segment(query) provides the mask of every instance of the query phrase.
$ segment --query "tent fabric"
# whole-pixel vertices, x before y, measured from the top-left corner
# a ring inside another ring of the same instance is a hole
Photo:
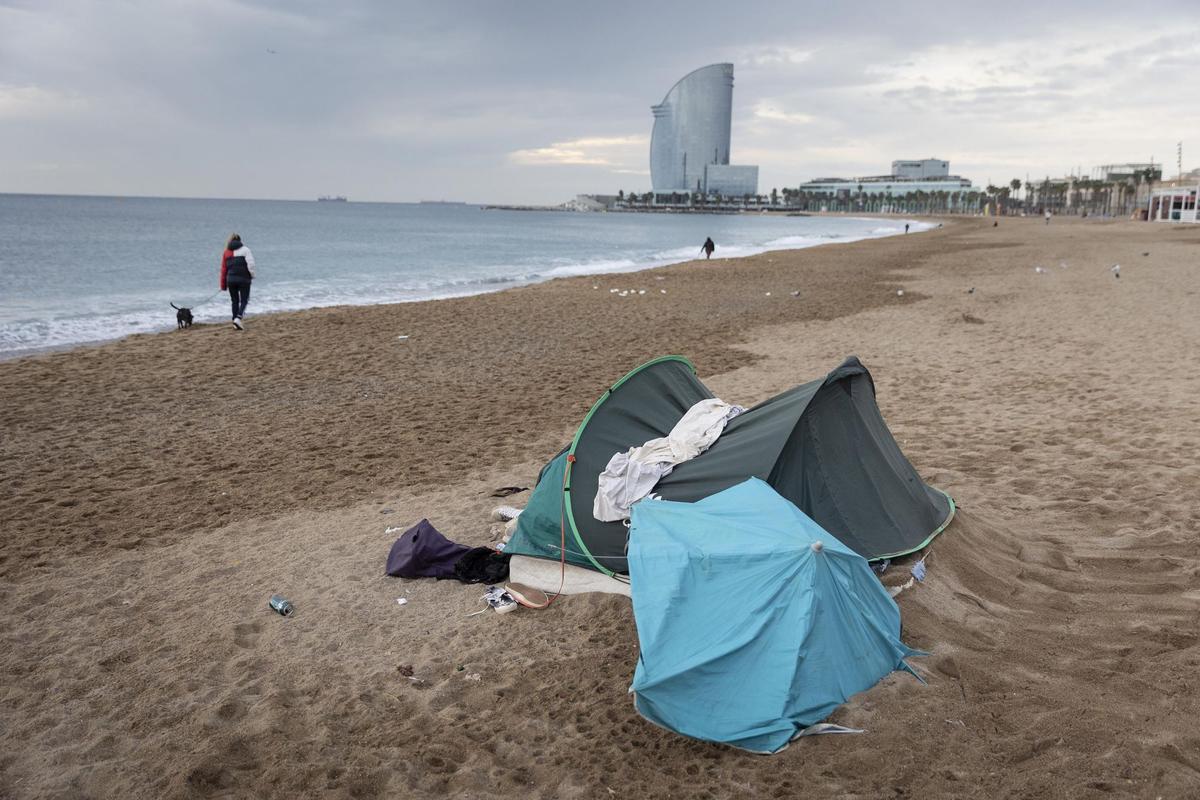
[[[921,549],[949,524],[955,510],[950,496],[925,484],[901,451],[879,411],[870,372],[852,356],[823,378],[790,389],[729,420],[719,439],[703,454],[676,467],[652,489],[664,499],[691,502],[710,496],[754,476],[765,481],[850,548],[870,560],[900,556]],[[567,451],[547,466],[518,525],[517,553],[558,560],[560,556],[561,525],[565,518],[568,561],[609,573],[627,573],[626,546],[629,532],[623,523],[597,521],[592,512],[599,476],[614,455],[668,434],[693,405],[714,396],[696,376],[690,361],[676,355],[645,363],[608,389],[590,410]],[[567,454],[575,458],[563,492]]]
[[[390,576],[407,578],[434,577],[440,579],[456,578],[455,564],[471,548],[450,541],[434,528],[427,518],[404,532],[392,546],[387,559],[385,573]]]
[[[600,476],[613,455],[657,438],[666,437],[687,411],[701,401],[715,397],[697,378],[691,361],[678,356],[665,356],[642,365],[613,385],[596,402],[576,433],[569,452],[576,460],[572,468],[568,491],[564,493],[564,506],[569,524],[568,535],[573,534],[578,548],[595,568],[605,572],[624,573],[628,570],[625,554],[627,529],[622,522],[601,522],[592,515]]]
[[[634,505],[630,532],[629,561],[633,607],[641,650],[631,689],[637,710],[651,722],[693,738],[723,743],[759,753],[778,752],[804,728],[823,719],[855,693],[866,690],[895,669],[909,670],[902,659],[916,653],[900,643],[900,612],[863,557],[833,537],[761,479],[752,478],[695,503],[649,500]]]
[[[562,552],[564,516],[563,501],[564,474],[567,462],[567,453],[565,448],[544,467],[525,508],[517,519],[516,528],[505,547],[506,553],[560,561]],[[566,563],[595,570],[594,564],[577,545],[568,525],[566,529]]]
[[[824,378],[794,388],[768,400],[731,421],[723,434],[704,456],[679,466],[654,489],[665,499],[695,500],[715,494],[752,474],[763,479],[843,543],[870,560],[899,556],[922,548],[948,524],[955,510],[950,496],[926,484],[901,451],[878,409],[872,376],[856,357],[850,357]]]

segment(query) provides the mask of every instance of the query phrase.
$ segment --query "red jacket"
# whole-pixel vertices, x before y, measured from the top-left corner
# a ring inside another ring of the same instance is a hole
[[[231,250],[226,249],[222,254],[220,262],[220,290],[224,291],[227,289],[226,278],[226,261],[232,254]]]

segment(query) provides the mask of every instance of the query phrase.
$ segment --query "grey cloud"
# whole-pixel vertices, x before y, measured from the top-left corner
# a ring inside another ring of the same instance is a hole
[[[444,2],[317,2],[313,0],[174,0],[0,2],[0,190],[307,197],[330,190],[367,200],[442,197],[530,202],[556,202],[579,191],[644,190],[644,166],[610,158],[560,158],[558,163],[517,163],[510,154],[543,150],[562,143],[649,135],[650,109],[682,74],[706,63],[729,60],[736,64],[734,160],[759,159],[764,186],[790,185],[821,174],[881,172],[893,156],[943,155],[977,181],[1034,168],[1055,171],[1084,157],[1105,160],[1133,158],[1198,128],[1195,82],[1154,85],[1151,70],[1195,70],[1193,37],[1200,15],[1194,3],[1172,1],[1134,8],[1114,2],[976,4],[910,3],[899,14],[892,3],[718,2]],[[1061,131],[1071,113],[1086,114],[1087,153]],[[26,106],[61,112],[4,117],[4,97],[19,94]],[[930,55],[945,51],[963,71],[961,83],[923,69],[946,63]],[[1022,60],[1025,50],[1055,54],[1055,69],[1038,71]],[[232,165],[247,179],[235,186],[223,177]],[[774,121],[753,114],[765,102],[777,111]],[[1136,116],[1141,134],[1115,112]]]

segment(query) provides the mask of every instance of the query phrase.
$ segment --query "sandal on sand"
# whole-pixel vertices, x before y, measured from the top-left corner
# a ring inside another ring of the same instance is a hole
[[[550,600],[546,593],[538,589],[518,583],[505,584],[505,591],[519,604],[528,608],[539,609],[544,608],[549,605]]]

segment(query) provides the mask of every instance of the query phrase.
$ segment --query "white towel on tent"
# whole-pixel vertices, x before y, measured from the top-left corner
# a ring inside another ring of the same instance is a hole
[[[701,401],[692,406],[665,437],[653,439],[638,447],[614,454],[599,477],[593,512],[596,519],[603,521],[617,521],[629,518],[631,505],[649,494],[660,479],[671,472],[675,466],[699,455],[709,448],[721,435],[728,421],[742,413],[745,409],[714,398]]]

